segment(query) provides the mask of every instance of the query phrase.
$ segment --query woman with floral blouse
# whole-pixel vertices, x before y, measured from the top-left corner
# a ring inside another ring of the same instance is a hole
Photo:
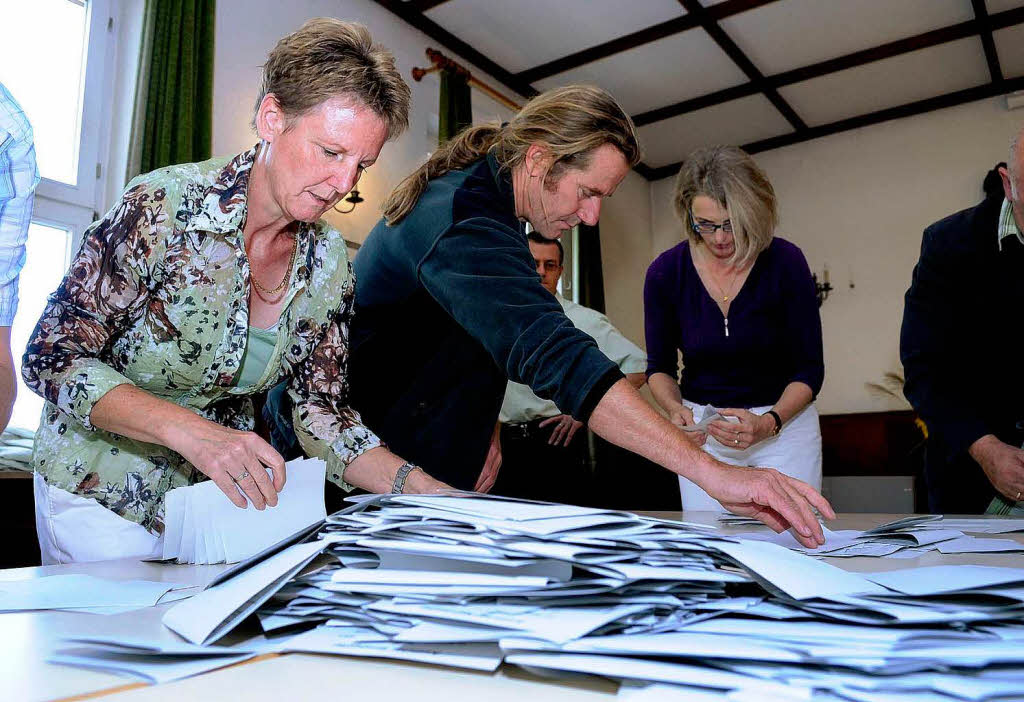
[[[363,170],[374,163],[384,143],[407,128],[410,93],[387,50],[374,44],[363,26],[318,18],[280,41],[269,55],[253,122],[261,141],[237,156],[163,168],[132,180],[118,203],[86,232],[82,247],[46,308],[27,347],[22,370],[27,384],[46,399],[34,453],[37,527],[44,564],[148,556],[158,551],[163,525],[163,497],[168,490],[209,478],[240,508],[250,501],[257,510],[274,505],[286,479],[283,458],[254,432],[252,396],[288,378],[296,428],[307,451],[328,460],[328,478],[377,491],[427,492],[444,486],[389,452],[348,406],[347,331],[353,305],[353,279],[342,235],[319,218],[354,186]]]

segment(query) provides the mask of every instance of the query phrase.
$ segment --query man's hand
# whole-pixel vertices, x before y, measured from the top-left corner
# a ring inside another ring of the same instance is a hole
[[[501,447],[500,442],[500,423],[497,423],[492,434],[491,441],[482,471],[474,487],[474,491],[483,493],[487,493],[495,484],[502,461]]]
[[[998,492],[1013,502],[1019,501],[1024,493],[1024,449],[1016,448],[1001,441],[993,435],[989,434],[975,441],[969,448],[969,454],[982,468],[988,479]]]
[[[701,482],[701,487],[711,496],[717,500],[729,511],[741,515],[756,518],[778,532],[792,527],[796,539],[809,548],[815,548],[824,543],[823,531],[811,508],[814,507],[825,519],[835,519],[835,514],[827,500],[808,484],[769,468],[747,468],[719,463],[717,469]]]
[[[555,446],[562,445],[568,447],[576,433],[583,425],[582,423],[577,421],[567,414],[560,414],[541,421],[538,426],[542,428],[554,424],[555,426],[551,434],[547,443]]]

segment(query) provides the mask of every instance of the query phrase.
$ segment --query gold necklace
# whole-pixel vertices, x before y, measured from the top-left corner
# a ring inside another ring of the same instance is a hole
[[[706,259],[704,263],[707,276],[709,281],[713,283],[722,297],[723,304],[728,302],[733,294],[733,289],[740,278],[740,275],[736,275],[733,279],[732,283],[729,288],[728,292],[726,292],[714,275],[710,266]]]
[[[254,275],[250,264],[250,280],[257,289],[265,295],[272,296],[282,291],[290,279],[291,274],[297,253],[297,234],[293,239],[293,249],[285,275],[279,284],[274,289],[268,289],[258,282]]]

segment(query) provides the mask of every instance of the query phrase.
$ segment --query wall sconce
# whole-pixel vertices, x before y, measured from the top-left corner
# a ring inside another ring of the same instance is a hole
[[[353,189],[343,201],[352,204],[349,208],[344,210],[339,209],[337,205],[333,206],[333,209],[338,212],[344,214],[350,213],[355,209],[356,205],[364,201],[364,199],[360,195],[358,189]]]
[[[819,308],[828,297],[830,292],[834,289],[830,283],[828,270],[826,266],[823,270],[822,282],[819,282],[818,277],[816,273],[812,273],[812,278],[814,282],[818,304]]]

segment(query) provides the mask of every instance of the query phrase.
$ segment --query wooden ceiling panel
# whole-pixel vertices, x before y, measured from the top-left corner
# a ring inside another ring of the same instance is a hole
[[[833,122],[838,120],[983,84],[988,81],[988,71],[980,41],[976,36],[886,59],[782,88],[780,92],[812,126]]]
[[[722,20],[720,24],[760,70],[767,75],[779,73],[974,18],[971,6],[967,0],[783,0]]]
[[[685,11],[676,0],[643,0],[639,2],[623,2],[619,0],[462,0],[449,0],[423,13],[429,18],[510,71],[518,72],[652,25],[685,15]]]
[[[999,59],[1005,76],[1009,78],[1013,77],[1024,76],[1024,25],[1017,25],[1004,29],[995,31],[993,34]]]
[[[644,162],[655,168],[683,160],[691,151],[699,147],[720,144],[734,144],[739,145],[792,132],[792,127],[763,95],[755,95],[689,113],[639,128],[639,133],[644,153]]]
[[[745,82],[746,76],[711,39],[702,29],[693,29],[559,74],[535,83],[535,87],[542,90],[572,83],[585,82],[598,84],[611,92],[629,113],[634,114]]]
[[[985,0],[989,13],[992,14],[1006,10],[1020,7],[1024,7],[1024,0]]]

